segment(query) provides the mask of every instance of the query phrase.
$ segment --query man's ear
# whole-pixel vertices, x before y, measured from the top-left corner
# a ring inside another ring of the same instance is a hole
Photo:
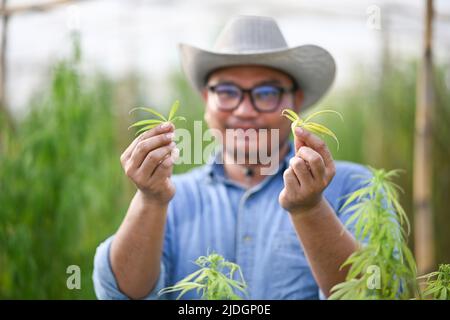
[[[301,89],[297,89],[294,94],[294,111],[297,113],[299,113],[302,107],[304,99],[304,94],[302,90]]]
[[[201,96],[203,101],[205,105],[204,119],[207,124],[209,125],[209,119],[210,115],[209,112],[209,108],[207,107],[208,101],[208,90],[206,87],[203,87],[202,91],[201,89]]]

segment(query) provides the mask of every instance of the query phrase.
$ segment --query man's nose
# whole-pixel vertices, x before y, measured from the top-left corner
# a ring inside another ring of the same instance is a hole
[[[242,101],[239,106],[235,109],[234,114],[236,116],[244,118],[253,118],[258,116],[259,112],[255,109],[253,105],[249,94],[245,93]]]

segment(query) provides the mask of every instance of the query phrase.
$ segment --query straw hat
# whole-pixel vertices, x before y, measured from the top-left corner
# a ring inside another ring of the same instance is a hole
[[[286,73],[293,78],[304,93],[304,101],[301,109],[309,107],[321,98],[330,87],[334,79],[336,69],[334,59],[328,51],[316,45],[304,45],[293,47],[288,46],[275,20],[269,17],[253,16],[235,16],[228,22],[218,37],[212,50],[206,50],[186,44],[180,44],[180,50],[182,66],[188,79],[195,89],[200,90],[204,87],[207,76],[213,71],[219,68],[242,65],[257,65],[271,67]]]

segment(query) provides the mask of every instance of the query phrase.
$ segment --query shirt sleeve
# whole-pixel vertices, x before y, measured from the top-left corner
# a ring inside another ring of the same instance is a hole
[[[110,247],[114,236],[111,236],[98,246],[94,259],[94,263],[93,280],[95,292],[98,299],[105,300],[126,300],[130,298],[120,291],[115,277],[111,267],[109,255],[110,255]],[[158,292],[167,285],[165,284],[166,272],[163,260],[161,263],[160,273],[155,287],[143,300],[147,300],[164,299],[164,296],[159,297]]]

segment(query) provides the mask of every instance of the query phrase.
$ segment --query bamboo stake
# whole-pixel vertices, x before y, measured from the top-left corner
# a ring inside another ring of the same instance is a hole
[[[414,208],[415,238],[415,253],[419,274],[423,274],[434,269],[435,260],[434,243],[434,229],[432,207],[432,141],[431,136],[432,120],[434,99],[433,76],[432,49],[433,0],[427,0],[425,20],[424,47],[422,62],[418,75],[417,86],[416,119],[414,159],[414,177],[413,186]]]
[[[4,122],[9,128],[14,129],[14,124],[12,116],[9,111],[7,107],[6,86],[6,63],[7,41],[7,33],[9,16],[1,16],[1,23],[0,46],[0,112],[0,116],[4,118]],[[7,4],[7,0],[1,0],[1,9],[4,10]]]

